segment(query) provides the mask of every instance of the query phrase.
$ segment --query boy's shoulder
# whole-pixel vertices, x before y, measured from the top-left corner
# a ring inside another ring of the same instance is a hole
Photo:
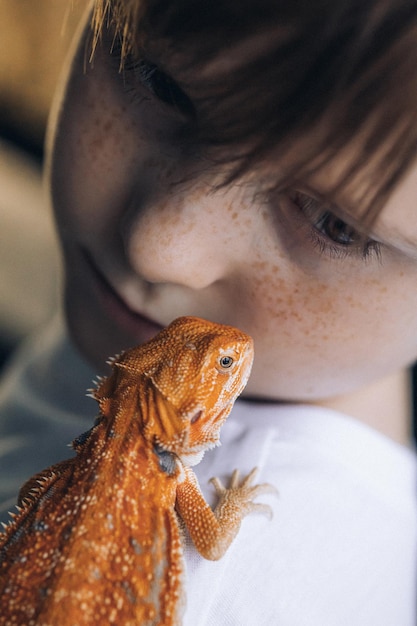
[[[0,382],[0,518],[4,521],[8,519],[7,511],[13,507],[20,487],[34,473],[70,454],[67,445],[93,421],[96,411],[95,403],[85,396],[86,389],[91,385],[93,372],[81,359],[67,337],[62,320],[57,317],[39,333],[25,341],[13,355]]]
[[[273,509],[272,523],[255,516],[245,519],[239,534],[226,559],[210,566],[196,556],[191,546],[187,547],[188,609],[184,626],[195,624],[235,624],[276,623],[315,626],[324,624],[366,626],[373,623],[386,626],[396,623],[413,626],[415,622],[414,603],[416,577],[417,505],[414,488],[417,471],[417,463],[415,454],[347,416],[320,407],[261,404],[240,401],[222,431],[222,446],[206,456],[196,469],[202,488],[210,495],[205,481],[212,475],[227,477],[230,468],[259,466],[259,480],[274,484],[279,493],[279,498],[263,498]],[[198,613],[208,602],[206,621],[198,621]],[[213,591],[208,599],[207,587]]]

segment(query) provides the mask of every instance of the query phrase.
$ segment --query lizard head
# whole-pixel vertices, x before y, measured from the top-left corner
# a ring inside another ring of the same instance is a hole
[[[156,441],[159,445],[178,455],[186,465],[192,465],[200,461],[206,450],[219,444],[220,429],[231,410],[236,399],[244,389],[250,374],[253,360],[253,341],[248,335],[235,328],[210,322],[196,318],[186,317],[174,321],[166,330],[175,337],[165,360],[161,361],[150,375],[154,385],[163,397],[165,402],[174,408],[175,418],[171,414],[170,427],[161,429]]]
[[[177,319],[147,343],[126,352],[112,363],[118,382],[130,390],[129,394],[123,393],[124,398],[136,389],[143,394],[144,380],[148,396],[154,404],[154,411],[149,410],[144,425],[148,437],[152,437],[158,448],[176,454],[187,466],[199,462],[206,450],[219,444],[219,432],[237,397],[243,390],[249,377],[253,360],[253,342],[250,336],[233,327],[215,323],[193,317],[182,317]],[[95,393],[100,403],[100,391],[106,392],[106,382]],[[142,383],[135,386],[135,380]]]

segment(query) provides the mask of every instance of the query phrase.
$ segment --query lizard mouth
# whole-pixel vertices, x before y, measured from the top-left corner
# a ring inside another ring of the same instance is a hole
[[[177,452],[177,454],[183,464],[187,466],[193,466],[199,463],[202,459],[206,451],[207,451],[220,445],[220,438],[212,436],[204,440],[204,442],[189,447],[189,452],[180,451],[182,452]]]
[[[177,459],[185,466],[190,467],[199,463],[202,459],[206,450],[206,448],[187,453],[178,453],[170,450],[155,441],[154,446],[154,451],[158,458],[161,469],[171,475],[175,469]]]
[[[179,455],[178,455],[180,460],[183,464],[184,466],[191,467],[198,464],[202,459],[204,456],[206,449],[196,452],[192,453],[183,453]]]

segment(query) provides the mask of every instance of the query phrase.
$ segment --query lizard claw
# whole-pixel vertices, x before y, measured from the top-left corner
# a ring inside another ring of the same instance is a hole
[[[265,514],[268,518],[272,518],[272,510],[270,506],[266,504],[252,502],[258,495],[269,493],[278,495],[278,491],[275,487],[267,483],[254,485],[253,482],[258,472],[258,468],[254,467],[249,474],[245,476],[239,486],[240,478],[239,470],[235,469],[233,472],[230,480],[229,487],[225,487],[219,478],[215,477],[210,479],[219,498],[219,503],[216,509],[221,507],[226,501],[232,502],[240,508],[244,515],[254,512]]]

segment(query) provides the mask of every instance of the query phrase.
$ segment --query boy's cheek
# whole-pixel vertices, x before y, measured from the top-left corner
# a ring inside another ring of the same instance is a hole
[[[148,115],[139,115],[134,106],[129,106],[125,101],[125,96],[117,91],[118,83],[108,76],[108,70],[97,61],[92,69],[83,70],[76,59],[66,90],[52,136],[49,163],[50,178],[54,208],[58,218],[80,235],[93,229],[114,229],[132,207],[140,210],[146,199],[169,185],[169,178],[181,176],[178,156],[174,146],[169,154],[166,146],[159,144],[158,133],[153,134]]]
[[[73,223],[74,228],[77,224],[83,229],[93,228],[110,218],[126,195],[126,187],[128,172],[126,161],[117,154],[117,146],[112,137],[99,129],[92,130],[88,125],[84,129],[81,124],[71,133],[72,121],[69,115],[56,140],[51,169],[51,184],[54,208],[57,214]]]
[[[408,339],[399,335],[396,326],[396,316],[392,298],[387,296],[386,287],[371,280],[355,283],[355,294],[349,298],[344,290],[318,283],[295,273],[290,276],[278,268],[274,276],[259,269],[259,283],[254,285],[247,301],[257,303],[246,311],[252,314],[250,326],[255,343],[255,362],[247,389],[247,394],[299,400],[318,399],[349,392],[410,362],[417,349],[415,337],[417,332],[415,320],[411,319],[407,329]],[[388,346],[387,337],[398,338]]]

